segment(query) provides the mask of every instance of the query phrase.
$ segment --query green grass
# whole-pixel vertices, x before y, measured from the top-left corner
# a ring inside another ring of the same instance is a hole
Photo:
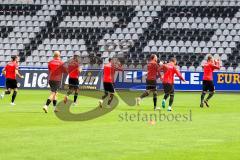
[[[42,112],[42,108],[48,95],[49,91],[34,91],[20,90],[16,102],[16,106],[12,107],[9,105],[10,97],[6,97],[0,101],[0,160],[103,160],[147,160],[145,159],[156,160],[162,159],[166,160],[179,159],[177,160],[189,159],[194,160],[199,159],[206,160],[210,159],[215,160],[236,159],[240,159],[240,109],[239,94],[223,94],[217,93],[210,102],[211,108],[199,109],[199,93],[176,93],[173,114],[179,113],[184,114],[192,110],[192,121],[180,122],[157,121],[155,125],[151,125],[145,121],[138,122],[120,121],[119,114],[132,113],[137,114],[139,110],[144,114],[154,113],[152,110],[152,97],[145,99],[140,107],[129,107],[121,101],[119,106],[112,112],[104,116],[90,121],[80,122],[66,122],[59,120],[51,110],[47,115]],[[80,96],[79,102],[79,106],[71,108],[72,112],[77,113],[83,112],[92,109],[87,106],[93,106],[97,104],[97,99]],[[158,103],[160,104],[162,95],[159,95]],[[169,114],[166,110],[160,113]]]

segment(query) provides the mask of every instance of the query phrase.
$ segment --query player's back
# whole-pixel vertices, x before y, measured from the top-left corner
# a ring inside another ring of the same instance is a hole
[[[6,78],[12,79],[16,79],[16,70],[18,67],[17,63],[15,62],[9,62],[5,67],[6,74]]]
[[[154,61],[150,61],[147,66],[147,80],[156,80],[158,75],[159,69],[158,64]]]
[[[112,62],[110,62],[104,65],[103,74],[103,80],[104,82],[108,82],[113,83],[114,81],[114,76],[116,71],[123,71],[123,69],[121,65],[122,64],[115,64]]]
[[[78,62],[74,60],[73,60],[69,62],[68,69],[69,77],[72,78],[78,78],[80,73],[79,68],[80,66]]]
[[[103,73],[104,71],[103,76],[104,83],[105,82],[113,83],[113,71],[112,64],[110,63],[106,64],[104,66]]]
[[[213,73],[215,69],[219,69],[220,68],[219,64],[214,65],[216,64],[212,63],[213,62],[207,62],[203,65],[204,71],[203,80],[205,80],[212,81],[213,79]]]
[[[57,81],[61,81],[62,75],[64,71],[63,68],[64,70],[63,66],[64,62],[59,59],[55,59],[51,60],[48,64],[49,74],[49,79],[52,80]]]
[[[169,63],[167,64],[165,64],[165,69],[162,71],[164,71],[163,82],[164,83],[168,83],[172,84],[174,81],[174,76],[176,72],[176,68],[173,64]]]

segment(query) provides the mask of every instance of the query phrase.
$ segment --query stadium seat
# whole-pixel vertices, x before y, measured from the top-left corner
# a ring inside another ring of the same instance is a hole
[[[172,56],[177,57],[183,69],[187,69],[193,71],[199,67],[204,61],[202,57],[209,53],[222,60],[226,71],[232,71],[239,66],[240,32],[240,25],[237,19],[240,17],[239,10],[239,4],[234,1],[225,2],[215,1],[197,1],[193,0],[187,1],[163,1],[147,0],[139,1],[133,0],[123,1],[67,1],[63,0],[55,1],[37,0],[32,4],[18,4],[17,6],[13,4],[1,4],[0,21],[0,46],[2,55],[7,56],[21,52],[21,60],[25,60],[26,65],[38,65],[45,66],[42,60],[49,60],[40,57],[40,63],[31,62],[33,57],[42,56],[51,57],[51,53],[55,50],[60,50],[65,61],[77,51],[83,56],[88,56],[90,52],[99,53],[102,59],[116,55],[123,50],[119,45],[116,45],[113,50],[105,50],[109,40],[115,43],[132,40],[134,45],[129,45],[127,50],[124,54],[136,55],[132,61],[134,63],[131,67],[141,68],[142,63],[146,63],[147,58],[152,52],[160,55],[167,53],[167,56],[159,56],[165,60]],[[90,61],[94,64],[98,61]],[[88,62],[87,58],[84,62]],[[125,61],[130,62],[130,60]]]

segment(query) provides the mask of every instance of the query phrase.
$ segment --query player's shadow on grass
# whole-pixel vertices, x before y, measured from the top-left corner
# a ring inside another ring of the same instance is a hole
[[[129,106],[134,107],[132,106],[136,106],[136,98],[139,97],[140,93],[139,92],[131,91],[118,91],[117,93],[120,98]]]
[[[95,108],[91,110],[86,112],[75,114],[77,113],[71,113],[70,109],[73,102],[70,99],[67,104],[63,104],[65,103],[62,101],[58,103],[57,108],[60,111],[55,113],[58,118],[64,121],[85,121],[92,120],[99,117],[103,116],[112,111],[119,105],[119,100],[118,98],[122,99],[127,105],[132,107],[135,106],[136,106],[136,98],[143,92],[127,91],[118,91],[117,94],[119,96],[114,96],[113,100],[111,104],[111,108],[105,108],[107,105],[108,98],[105,99],[103,104],[103,108],[102,108],[95,106],[81,106],[79,107],[86,108]],[[103,92],[99,91],[82,91],[80,92],[81,96],[93,98],[99,100],[103,94]],[[59,93],[66,94],[66,90],[61,90],[61,92]],[[131,110],[133,109],[128,109]]]
[[[61,120],[66,121],[85,121],[92,120],[107,114],[114,110],[118,105],[119,103],[119,101],[115,95],[111,104],[111,108],[107,108],[105,107],[107,103],[107,99],[105,100],[103,104],[103,108],[93,106],[93,107],[90,108],[95,108],[91,110],[86,112],[82,113],[75,114],[70,111],[73,101],[69,100],[67,104],[65,104],[62,100],[59,104],[58,102],[57,108],[59,112],[57,112],[55,113],[57,117]]]

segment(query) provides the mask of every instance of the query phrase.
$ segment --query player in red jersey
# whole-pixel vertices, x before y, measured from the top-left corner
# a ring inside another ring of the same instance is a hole
[[[208,56],[207,61],[204,65],[203,67],[204,69],[203,82],[203,86],[202,90],[201,99],[200,107],[204,107],[204,102],[208,108],[209,106],[208,101],[213,97],[215,90],[215,89],[213,81],[213,71],[216,70],[220,69],[220,64],[219,60],[214,60],[212,56]],[[209,94],[206,100],[204,100],[205,96],[208,91],[209,91]]]
[[[174,99],[174,76],[177,75],[180,79],[181,80],[185,82],[185,80],[182,76],[180,72],[177,70],[176,66],[177,62],[176,58],[171,58],[169,63],[162,65],[162,67],[164,74],[162,78],[163,87],[165,95],[162,101],[162,107],[165,108],[165,105],[166,101],[170,95],[168,111],[172,111],[172,106]]]
[[[53,100],[54,111],[56,112],[58,111],[56,107],[57,103],[57,94],[59,87],[60,89],[63,74],[65,70],[64,67],[64,63],[61,59],[60,57],[60,53],[59,51],[55,51],[54,54],[53,60],[52,60],[48,63],[49,75],[49,83],[51,90],[51,92],[49,98],[47,100],[46,104],[43,108],[44,112],[47,113],[48,111],[48,107]]]
[[[114,76],[116,71],[123,71],[122,65],[118,62],[113,62],[115,61],[111,58],[109,58],[109,63],[108,63],[104,65],[103,74],[103,81],[104,91],[104,95],[103,95],[101,100],[99,100],[99,107],[102,108],[103,102],[103,101],[107,96],[108,98],[108,94],[110,94],[110,97],[107,104],[108,105],[107,108],[108,108],[112,107],[110,105],[113,99],[115,91],[114,86]]]
[[[18,76],[20,78],[24,78],[19,72],[18,70],[19,58],[18,56],[14,56],[10,58],[12,58],[12,61],[8,63],[2,71],[3,75],[5,75],[6,79],[6,90],[0,97],[3,98],[5,94],[7,95],[11,94],[11,90],[13,90],[12,98],[11,103],[11,105],[15,105],[15,99],[17,95],[17,82],[16,77]]]
[[[79,90],[79,76],[81,71],[80,64],[80,60],[78,55],[74,55],[74,56],[69,62],[68,67],[69,81],[68,79],[69,83],[69,89],[66,96],[64,98],[64,102],[66,105],[69,95],[71,95],[74,91],[74,104],[75,106],[77,101]]]
[[[137,105],[140,105],[140,101],[144,98],[148,96],[149,96],[150,92],[153,92],[153,96],[154,110],[160,109],[161,108],[157,107],[157,79],[162,76],[159,75],[161,75],[160,73],[161,69],[157,62],[158,59],[156,55],[154,54],[153,53],[150,57],[150,60],[147,66],[147,71],[146,86],[146,90],[140,97],[136,98]]]

